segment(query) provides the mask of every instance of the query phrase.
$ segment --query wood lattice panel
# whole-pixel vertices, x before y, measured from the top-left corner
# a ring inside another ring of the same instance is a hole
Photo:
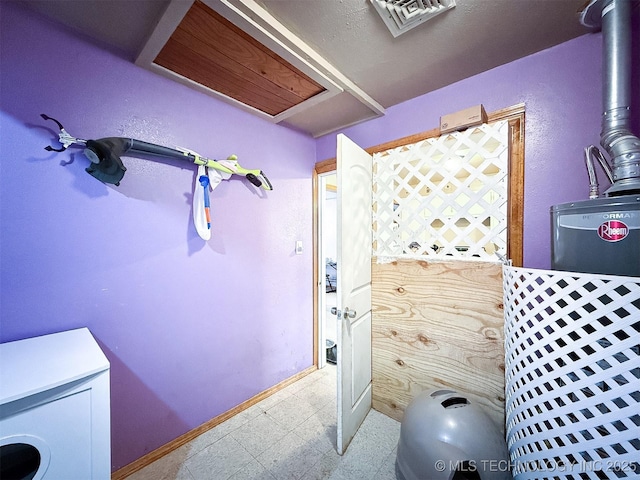
[[[589,480],[640,479],[640,281],[636,278],[504,267],[507,440],[516,480],[572,479]]]
[[[388,150],[374,155],[374,197],[373,202],[374,256],[416,255],[496,260],[495,253],[506,256],[507,241],[508,133],[508,122],[499,121]]]

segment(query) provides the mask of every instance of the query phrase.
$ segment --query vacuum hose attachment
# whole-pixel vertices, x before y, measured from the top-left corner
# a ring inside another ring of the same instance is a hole
[[[132,146],[132,140],[127,138],[115,137],[110,137],[97,140],[87,140],[84,152],[85,156],[91,161],[91,165],[85,170],[95,178],[105,183],[109,183],[118,186],[126,171],[120,156],[124,154],[130,150]]]

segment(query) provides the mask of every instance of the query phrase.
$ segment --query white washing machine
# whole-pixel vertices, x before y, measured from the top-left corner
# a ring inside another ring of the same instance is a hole
[[[87,328],[82,328],[64,332],[0,344],[0,479],[8,480],[108,480],[110,476],[110,407],[109,362]]]

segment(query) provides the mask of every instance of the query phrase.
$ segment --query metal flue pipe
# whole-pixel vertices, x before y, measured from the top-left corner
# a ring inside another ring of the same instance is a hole
[[[631,77],[631,14],[632,0],[594,0],[583,12],[581,20],[584,25],[594,28],[602,27],[603,45],[603,110],[602,127],[600,143],[611,158],[613,174],[613,185],[605,192],[609,197],[627,194],[635,194],[640,192],[640,139],[630,131]]]

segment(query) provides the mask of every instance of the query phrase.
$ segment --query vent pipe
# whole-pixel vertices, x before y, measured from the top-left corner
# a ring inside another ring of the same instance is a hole
[[[600,142],[611,158],[613,174],[613,185],[604,193],[608,196],[640,193],[640,139],[630,131],[631,77],[631,10],[632,0],[593,0],[581,13],[581,24],[593,28],[602,28],[603,44],[603,109],[602,128]]]

